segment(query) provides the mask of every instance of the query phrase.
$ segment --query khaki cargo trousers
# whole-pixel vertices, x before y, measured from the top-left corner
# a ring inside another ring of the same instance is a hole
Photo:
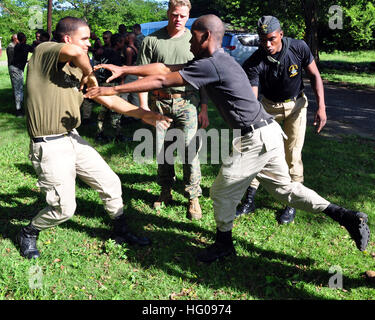
[[[276,121],[282,126],[284,132],[288,138],[284,143],[285,149],[285,155],[292,181],[303,183],[304,179],[303,172],[302,151],[304,143],[305,137],[307,117],[307,112],[308,100],[304,93],[302,96],[295,101],[293,100],[288,102],[276,103],[264,97],[262,98],[261,102],[266,112],[273,116]],[[251,182],[250,186],[257,190],[260,182],[255,179]]]
[[[76,177],[78,177],[95,190],[99,192],[99,195],[104,204],[105,209],[112,219],[123,213],[123,207],[121,183],[119,178],[94,148],[89,145],[85,140],[81,138],[77,131],[73,130],[70,134],[62,138],[50,141],[34,143],[31,139],[29,157],[38,177],[37,184],[46,196],[47,207],[43,209],[32,219],[32,223],[37,229],[41,230],[55,226],[71,218],[76,210],[76,200],[75,191]]]
[[[233,140],[233,152],[227,161],[224,161],[219,173],[211,188],[210,193],[213,203],[214,213],[217,227],[220,231],[225,232],[232,229],[236,211],[236,208],[248,187],[250,182],[256,177],[264,188],[276,199],[287,204],[292,207],[310,212],[321,212],[328,207],[329,202],[320,196],[314,191],[306,187],[299,182],[293,182],[289,174],[289,170],[285,158],[283,138],[286,137],[280,126],[275,121],[271,124],[258,129],[252,133]]]

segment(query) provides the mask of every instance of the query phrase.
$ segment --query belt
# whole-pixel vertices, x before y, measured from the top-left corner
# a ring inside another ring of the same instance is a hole
[[[282,101],[278,101],[274,103],[285,103],[293,101],[295,101],[301,97],[303,96],[303,91],[301,92],[295,97],[290,98]],[[267,99],[272,101],[273,100],[269,99],[266,97]]]
[[[38,137],[32,138],[32,141],[35,143],[45,142],[55,140],[68,136],[70,136],[72,132],[71,131],[63,134],[52,136],[48,136]]]
[[[187,96],[191,94],[191,92],[177,93],[172,93],[172,94],[164,92],[165,91],[156,90],[151,92],[159,99],[173,99],[182,98]]]
[[[263,127],[272,123],[273,123],[273,119],[271,119],[265,120],[263,119],[259,121],[250,126],[251,127],[243,128],[241,130],[241,135],[244,136],[248,134],[253,132],[255,130]]]

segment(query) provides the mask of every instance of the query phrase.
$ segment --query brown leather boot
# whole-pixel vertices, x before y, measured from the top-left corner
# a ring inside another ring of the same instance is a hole
[[[196,198],[190,199],[189,198],[189,202],[187,214],[187,218],[191,220],[198,220],[202,218],[202,213],[201,208],[199,203],[199,199],[197,196]]]
[[[164,203],[164,205],[168,205],[172,200],[171,188],[162,188],[162,190],[159,196],[158,200],[153,203],[153,207],[156,209],[161,207],[162,203]]]

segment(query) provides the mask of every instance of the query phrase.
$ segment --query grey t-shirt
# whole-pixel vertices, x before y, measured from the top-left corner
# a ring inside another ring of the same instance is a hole
[[[244,129],[257,122],[262,119],[267,120],[273,118],[263,108],[255,96],[250,85],[246,74],[240,65],[229,55],[225,53],[223,49],[219,49],[210,57],[191,61],[186,67],[179,71],[184,80],[197,89],[204,88],[208,96],[217,107],[221,115],[229,126],[234,129]]]

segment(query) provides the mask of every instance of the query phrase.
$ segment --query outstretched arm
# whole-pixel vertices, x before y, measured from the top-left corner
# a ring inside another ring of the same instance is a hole
[[[132,117],[138,118],[142,120],[146,123],[155,126],[159,126],[164,129],[167,129],[172,121],[172,119],[157,113],[145,110],[136,106],[131,104],[125,100],[117,96],[100,96],[93,99],[97,102],[118,113],[125,114]]]
[[[153,63],[151,64],[135,66],[128,65],[124,66],[118,66],[111,64],[100,64],[93,67],[95,71],[101,68],[107,69],[112,72],[112,76],[105,81],[108,83],[114,79],[118,78],[118,77],[130,74],[143,77],[153,75],[168,74],[168,73],[180,70],[185,66],[183,65],[166,65],[162,63]]]
[[[95,87],[89,88],[85,96],[87,98],[94,98],[98,96],[102,96],[115,95],[120,93],[139,92],[144,92],[163,88],[172,87],[185,86],[187,83],[182,77],[179,72],[170,72],[172,73],[157,75],[149,76],[130,83],[125,84],[112,87]]]

